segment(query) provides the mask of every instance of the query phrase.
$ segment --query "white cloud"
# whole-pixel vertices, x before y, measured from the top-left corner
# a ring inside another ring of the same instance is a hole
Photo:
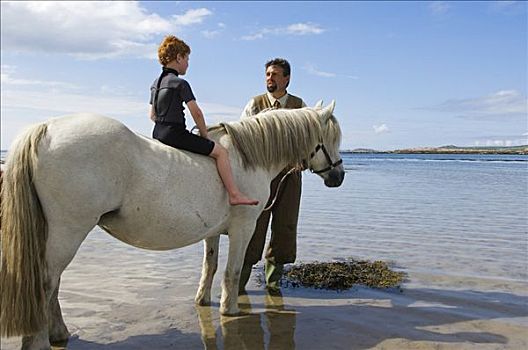
[[[296,24],[291,24],[284,27],[274,27],[272,28],[266,27],[259,30],[253,34],[242,36],[241,40],[248,40],[248,41],[260,39],[270,35],[294,35],[298,36],[315,34],[316,35],[321,34],[327,30],[317,24],[309,23],[294,23]]]
[[[242,112],[242,107],[235,107],[221,104],[217,103],[207,102],[200,102],[200,106],[204,113],[207,125],[212,125],[217,124],[221,122],[228,121],[234,121],[239,120]],[[192,123],[192,119],[188,123]]]
[[[1,83],[2,91],[10,86],[28,86],[50,88],[65,88],[74,89],[79,87],[71,83],[56,81],[44,81],[32,79],[27,79],[13,78],[12,76],[16,71],[16,67],[7,65],[1,65]]]
[[[429,4],[429,8],[432,13],[436,15],[441,15],[446,13],[450,10],[451,6],[448,2],[444,1],[434,1]]]
[[[354,79],[360,79],[356,76],[346,75],[342,74],[338,74],[336,73],[323,71],[318,69],[314,64],[308,63],[307,62],[302,69],[309,73],[309,74],[321,77],[327,78],[344,77]]]
[[[7,89],[2,82],[1,107],[2,126],[1,135],[1,149],[8,149],[15,136],[28,126],[36,122],[44,121],[52,117],[81,112],[95,113],[109,116],[120,120],[132,129],[143,134],[147,135],[151,132],[148,117],[148,104],[139,98],[83,91],[82,89],[67,89],[65,85],[57,89],[36,88],[38,86],[30,86],[21,91],[20,86],[12,85],[7,85]],[[50,85],[49,82],[42,82],[43,86]]]
[[[491,146],[502,147],[517,146],[521,146],[528,145],[528,132],[518,136],[512,136],[514,135],[506,136],[494,136],[480,137],[474,142],[474,146],[479,146],[481,147],[486,146],[490,147]]]
[[[100,1],[96,2],[84,1],[65,1],[63,2],[1,2],[2,40],[2,51],[59,53],[68,54],[83,59],[94,59],[124,56],[154,58],[158,43],[152,40],[158,35],[177,32],[183,27],[200,23],[213,13],[207,9],[203,8],[190,10],[180,15],[163,17],[155,13],[150,13],[137,2],[119,1]]]
[[[292,24],[286,27],[286,32],[290,34],[297,35],[319,34],[323,33],[325,30],[318,25],[317,24],[305,23],[295,23],[297,24]]]
[[[491,140],[486,140],[478,142],[477,143],[478,146],[497,147],[506,147],[520,145],[523,143],[518,143],[518,140],[503,140],[489,139]]]
[[[202,35],[207,38],[210,39],[217,37],[220,33],[220,31],[218,30],[204,30],[200,32],[202,33]]]
[[[257,33],[250,35],[246,35],[241,37],[242,40],[251,41],[264,38],[264,35],[267,34],[267,30],[264,29]]]
[[[384,123],[385,124],[377,125],[373,125],[374,132],[377,134],[381,134],[390,132],[390,131],[387,125]]]
[[[216,37],[221,34],[224,29],[226,26],[225,24],[220,22],[219,24],[218,22],[218,29],[214,30],[205,30],[201,31],[201,34],[205,37],[209,39],[215,38]]]
[[[69,92],[48,90],[34,91],[27,91],[23,92],[12,90],[2,92],[2,109],[27,109],[51,112],[57,115],[81,112],[86,112],[124,116],[131,116],[141,114],[146,114],[148,107],[146,101],[139,101],[129,97],[109,96],[108,95],[90,94],[82,92]]]
[[[201,8],[195,9],[188,10],[185,14],[181,15],[173,15],[174,20],[175,19],[174,23],[179,26],[185,26],[202,23],[207,16],[213,15],[211,11],[205,8]]]
[[[314,65],[310,64],[306,64],[303,68],[305,70],[310,74],[322,77],[327,77],[329,78],[336,77],[336,74],[334,73],[326,72],[318,70]]]
[[[501,90],[483,97],[459,99],[450,99],[436,106],[427,109],[460,114],[460,117],[472,119],[500,118],[516,116],[526,116],[528,112],[528,100],[515,90]]]

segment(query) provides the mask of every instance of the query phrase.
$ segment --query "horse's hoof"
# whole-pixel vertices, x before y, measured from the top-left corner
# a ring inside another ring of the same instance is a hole
[[[54,329],[50,329],[49,334],[49,341],[52,346],[61,347],[66,347],[66,346],[71,335],[66,326],[62,324],[62,326],[55,327]]]
[[[199,299],[195,299],[195,301],[196,305],[201,306],[210,306],[211,304],[210,300],[208,300],[204,298],[197,298]]]
[[[65,337],[60,337],[62,338],[50,338],[50,343],[53,347],[66,348],[68,343],[69,337],[63,338]]]
[[[220,314],[223,316],[232,317],[241,315],[241,313],[239,309],[237,307],[236,309],[230,310],[220,309]]]

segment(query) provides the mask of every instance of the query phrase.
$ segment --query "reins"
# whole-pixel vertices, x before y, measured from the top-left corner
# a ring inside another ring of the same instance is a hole
[[[274,197],[270,205],[263,209],[263,211],[267,211],[271,209],[275,203],[278,198],[279,191],[282,184],[287,177],[295,171],[297,171],[297,167],[293,167],[282,177],[276,189]]]

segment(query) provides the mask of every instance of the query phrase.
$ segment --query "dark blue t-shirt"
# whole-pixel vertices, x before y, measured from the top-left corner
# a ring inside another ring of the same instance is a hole
[[[178,72],[174,69],[163,67],[163,73],[153,83],[151,87],[151,94],[150,103],[153,107],[156,115],[155,122],[160,123],[179,126],[185,128],[184,108],[183,104],[196,99],[188,82],[178,76]],[[156,101],[156,91],[157,93],[157,104]]]

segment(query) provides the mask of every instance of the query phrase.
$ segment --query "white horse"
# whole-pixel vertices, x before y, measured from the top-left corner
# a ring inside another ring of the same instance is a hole
[[[270,181],[286,166],[306,161],[308,168],[320,175],[327,186],[340,186],[344,177],[344,170],[339,158],[340,128],[333,115],[334,101],[329,106],[291,110],[271,110],[241,121],[222,124],[210,132],[210,137],[228,150],[235,180],[241,190],[260,201],[260,206],[231,206],[212,158],[177,150],[151,139],[135,134],[118,121],[97,115],[83,114],[53,119],[33,127],[18,139],[8,154],[1,195],[1,238],[2,250],[0,280],[0,332],[3,337],[23,335],[22,349],[50,349],[50,343],[68,340],[69,333],[62,317],[57,295],[61,275],[90,231],[97,225],[118,239],[133,246],[155,250],[166,250],[182,247],[205,239],[204,264],[196,302],[203,305],[210,303],[212,278],[217,266],[219,234],[228,232],[229,240],[228,260],[223,281],[220,313],[227,315],[238,314],[238,283],[245,252],[259,215],[268,198]]]

